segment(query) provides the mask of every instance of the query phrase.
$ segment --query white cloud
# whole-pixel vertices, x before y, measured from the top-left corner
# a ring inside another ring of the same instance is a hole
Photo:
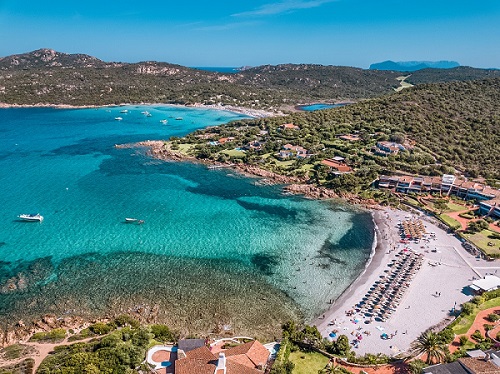
[[[253,26],[259,23],[257,22],[234,22],[230,23],[220,24],[218,25],[206,26],[195,28],[195,30],[200,31],[221,31],[235,29],[241,27]]]
[[[282,0],[282,1],[273,3],[265,4],[258,8],[253,10],[234,14],[232,16],[238,17],[245,16],[262,16],[280,14],[290,12],[296,10],[302,9],[306,9],[318,7],[324,4],[332,2],[337,0]]]

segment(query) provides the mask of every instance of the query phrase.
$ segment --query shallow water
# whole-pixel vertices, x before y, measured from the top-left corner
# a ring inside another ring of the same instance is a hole
[[[373,240],[373,225],[369,214],[352,210],[348,206],[281,195],[280,186],[257,186],[253,179],[237,176],[227,170],[209,170],[202,165],[151,160],[140,151],[114,148],[114,144],[183,135],[196,129],[245,118],[239,114],[210,110],[164,106],[128,107],[71,110],[33,108],[0,110],[0,178],[2,185],[0,214],[0,320],[13,322],[20,318],[35,318],[43,313],[97,315],[158,306],[160,319],[174,323],[179,327],[199,331],[227,323],[240,331],[277,328],[283,320],[302,316],[309,320],[329,306],[326,301],[337,297],[361,271],[370,253]],[[46,219],[41,223],[19,222],[17,214],[39,212]],[[124,223],[125,216],[145,220],[142,225]],[[140,113],[146,110],[152,113],[150,118]],[[166,126],[159,122],[167,118]]]

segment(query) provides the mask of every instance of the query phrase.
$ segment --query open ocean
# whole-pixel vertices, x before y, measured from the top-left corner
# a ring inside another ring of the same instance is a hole
[[[311,319],[329,307],[326,301],[337,298],[362,270],[373,248],[374,228],[369,213],[352,210],[349,206],[282,195],[280,186],[259,186],[254,179],[240,176],[229,170],[209,170],[203,165],[152,160],[140,150],[114,148],[115,144],[181,136],[202,127],[217,125],[246,117],[231,112],[168,106],[129,106],[93,109],[0,108],[0,177],[2,189],[0,203],[0,322],[7,327],[21,319],[34,320],[43,314],[97,316],[113,313],[155,310],[160,320],[187,331],[204,331],[217,325],[236,332],[271,331],[289,317]],[[16,216],[24,213],[40,213],[45,217],[42,223],[21,222]],[[145,220],[142,225],[124,223],[125,216]],[[152,117],[140,114],[147,109]]]

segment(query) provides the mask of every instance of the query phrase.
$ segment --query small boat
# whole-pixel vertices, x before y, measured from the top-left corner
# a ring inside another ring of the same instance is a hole
[[[182,117],[179,117],[175,118],[175,120],[183,120],[183,118]]]
[[[22,220],[32,222],[42,222],[44,218],[40,214],[36,213],[38,214],[22,214],[17,217],[21,219]]]
[[[135,218],[125,218],[125,223],[129,223],[142,224],[146,221]]]
[[[126,109],[122,110],[121,109],[120,113],[128,113],[128,110]]]
[[[161,120],[160,119],[160,123],[164,124],[164,125],[168,123],[169,122],[165,119]]]
[[[115,120],[120,121],[124,119],[121,117],[115,117]]]
[[[146,117],[152,117],[152,115],[153,114],[150,113],[146,114]]]

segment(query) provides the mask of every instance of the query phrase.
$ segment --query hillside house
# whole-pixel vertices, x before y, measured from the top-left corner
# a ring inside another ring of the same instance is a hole
[[[300,127],[295,125],[292,123],[286,123],[288,124],[284,124],[279,127],[280,130],[300,130]]]
[[[333,159],[326,159],[321,162],[321,163],[329,168],[329,171],[336,174],[341,174],[350,173],[354,170],[342,161],[337,161]]]
[[[377,142],[376,146],[374,149],[374,153],[377,155],[383,156],[396,155],[401,151],[405,151],[406,149],[403,145],[398,143],[385,141],[380,141],[382,142]]]

